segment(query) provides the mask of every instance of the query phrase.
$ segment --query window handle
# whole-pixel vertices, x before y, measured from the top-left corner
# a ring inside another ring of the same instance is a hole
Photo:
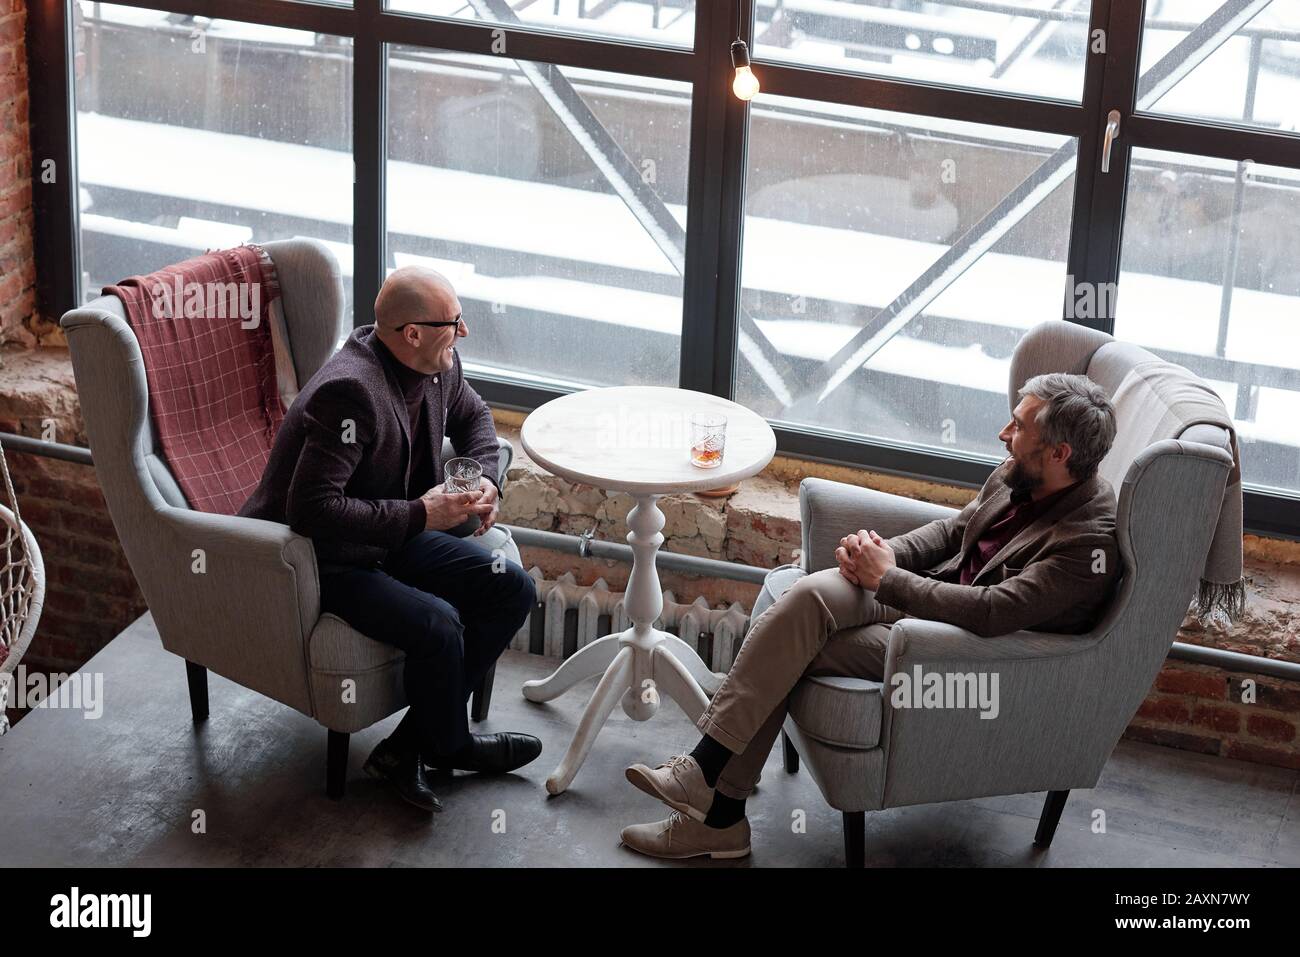
[[[1101,164],[1101,170],[1104,174],[1109,172],[1113,144],[1120,134],[1121,115],[1119,110],[1111,110],[1108,115],[1104,135]]]

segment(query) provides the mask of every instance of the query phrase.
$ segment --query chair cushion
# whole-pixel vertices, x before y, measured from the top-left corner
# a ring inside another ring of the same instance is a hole
[[[403,682],[405,654],[399,648],[366,637],[333,614],[323,614],[309,638],[308,653],[314,718],[331,730],[346,733],[358,732],[407,705]]]
[[[321,616],[311,634],[309,645],[309,659],[312,670],[330,674],[354,674],[382,667],[404,658],[404,652],[398,648],[365,636],[336,615],[326,613]]]
[[[859,678],[832,676],[810,676],[800,680],[791,695],[789,713],[805,734],[828,745],[853,749],[869,749],[878,746],[881,726],[883,684],[879,682]]]
[[[399,648],[367,637],[335,614],[321,614],[309,638],[308,657],[315,719],[332,730],[348,733],[362,730],[406,705],[403,678],[405,654]],[[498,525],[484,534],[467,540],[488,552],[519,564],[521,555],[507,528]],[[344,680],[350,680],[352,684],[345,689]]]

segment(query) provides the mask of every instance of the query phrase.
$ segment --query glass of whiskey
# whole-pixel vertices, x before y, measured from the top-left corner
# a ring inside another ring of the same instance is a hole
[[[696,413],[691,415],[691,462],[696,467],[706,469],[716,468],[721,465],[725,450],[726,428],[727,420],[725,416],[717,413]]]

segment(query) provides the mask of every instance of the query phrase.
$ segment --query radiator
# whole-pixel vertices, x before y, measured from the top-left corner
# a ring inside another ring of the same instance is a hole
[[[590,585],[579,585],[570,571],[553,580],[547,580],[535,565],[529,572],[536,585],[538,603],[512,641],[511,648],[557,658],[565,658],[604,635],[625,630],[632,625],[624,609],[624,593],[612,591],[602,577]],[[723,609],[713,609],[702,596],[688,604],[677,602],[674,593],[665,589],[663,593],[663,612],[654,624],[656,628],[677,635],[698,653],[713,671],[725,673],[730,668],[748,627],[748,611],[737,602]]]

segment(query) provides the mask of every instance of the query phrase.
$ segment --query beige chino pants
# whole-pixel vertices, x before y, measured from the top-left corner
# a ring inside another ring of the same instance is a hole
[[[728,674],[697,724],[698,729],[734,752],[717,781],[718,792],[742,800],[750,795],[785,719],[789,696],[797,682],[806,675],[836,675],[882,680],[890,625],[904,616],[900,611],[877,602],[872,592],[846,581],[836,567],[803,576],[752,624]]]

